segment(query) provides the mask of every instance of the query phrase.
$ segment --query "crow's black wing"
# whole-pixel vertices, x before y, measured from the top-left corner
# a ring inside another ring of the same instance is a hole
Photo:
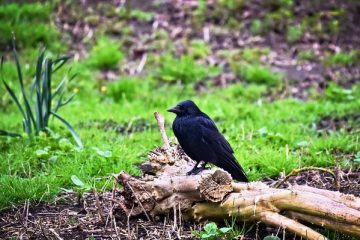
[[[218,130],[215,124],[211,119],[206,116],[200,116],[196,118],[196,122],[199,124],[199,128],[201,132],[201,143],[199,143],[202,149],[207,149],[208,152],[212,152],[214,157],[212,159],[208,159],[208,161],[223,169],[227,171],[231,174],[233,178],[239,181],[248,182],[248,180],[243,169],[237,161],[233,154],[234,152],[227,140],[224,137]]]
[[[196,117],[179,117],[181,118],[176,118],[173,124],[173,129],[174,133],[178,140],[181,146],[187,155],[194,160],[198,162],[200,161],[211,162],[211,163],[216,162],[217,157],[216,154],[210,147],[207,143],[203,141],[202,130],[202,122]]]

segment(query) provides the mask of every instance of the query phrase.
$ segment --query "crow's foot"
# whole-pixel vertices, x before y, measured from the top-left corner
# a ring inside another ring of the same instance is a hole
[[[206,168],[202,166],[203,167],[198,167],[194,168],[186,174],[189,176],[190,175],[195,175],[206,169]]]

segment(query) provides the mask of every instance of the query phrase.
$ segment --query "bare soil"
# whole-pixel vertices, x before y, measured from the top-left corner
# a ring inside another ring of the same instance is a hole
[[[100,193],[94,192],[86,193],[80,198],[78,193],[61,193],[53,202],[45,203],[29,203],[3,211],[0,215],[0,239],[124,239],[196,239],[190,231],[199,231],[205,223],[184,222],[180,217],[168,216],[158,217],[148,220],[145,216],[135,219],[128,219],[122,210],[123,198],[121,190],[114,184],[113,190]],[[313,170],[302,172],[298,175],[289,178],[281,187],[288,187],[295,184],[302,185],[307,185],[322,189],[327,189],[360,196],[360,168],[358,169],[348,169],[344,171],[337,169],[332,169],[340,183],[339,187],[335,183],[335,179],[330,174]],[[295,236],[288,233],[283,229],[275,229],[259,223],[238,223],[239,228],[245,227],[246,231],[237,239],[251,240],[262,239],[266,236],[273,234],[286,239],[299,239]],[[284,179],[265,179],[265,183],[273,186]],[[337,234],[335,239],[352,239],[343,235]]]
[[[176,56],[188,52],[188,43],[194,39],[202,39],[208,42],[212,53],[203,62],[207,64],[222,66],[223,70],[219,75],[213,79],[213,86],[223,86],[236,82],[244,82],[241,78],[237,77],[230,71],[229,64],[219,53],[224,50],[229,51],[248,48],[270,48],[270,54],[262,57],[261,62],[284,74],[288,80],[283,88],[278,91],[274,98],[291,96],[302,99],[309,99],[309,89],[314,89],[321,93],[332,82],[340,85],[349,88],[360,79],[360,59],[349,65],[336,65],[328,66],[324,63],[328,53],[360,49],[360,29],[357,21],[360,17],[360,6],[359,2],[348,0],[340,2],[334,1],[322,1],[315,3],[311,1],[294,1],[294,11],[292,16],[266,29],[264,33],[257,35],[251,34],[251,23],[255,20],[264,20],[272,11],[276,11],[279,6],[273,1],[246,1],[240,9],[234,12],[230,10],[219,10],[214,1],[207,1],[207,8],[202,17],[196,17],[197,1],[150,1],[132,0],[128,6],[120,4],[123,1],[101,1],[93,0],[80,3],[59,3],[56,14],[57,24],[67,38],[72,53],[77,59],[88,56],[89,48],[99,32],[105,31],[116,39],[127,53],[127,58],[120,70],[102,71],[101,79],[112,80],[122,74],[134,74],[134,69],[139,63],[144,54],[160,54],[169,50],[166,46],[160,47],[155,46],[158,40],[156,34],[164,30],[170,38],[167,44],[174,43]],[[297,42],[289,43],[286,39],[286,25],[299,24],[306,17],[310,19],[314,18],[318,13],[319,17],[318,21],[321,31],[315,33],[306,28],[303,35]],[[153,19],[148,22],[132,18],[126,19],[119,17],[119,11],[126,7],[154,13]],[[338,14],[339,30],[335,33],[330,33],[326,27],[332,19],[331,14]],[[313,59],[303,60],[298,59],[299,53],[304,50],[311,51],[314,55]],[[195,88],[203,91],[202,83],[198,83]],[[124,33],[123,29],[128,29],[128,34]]]

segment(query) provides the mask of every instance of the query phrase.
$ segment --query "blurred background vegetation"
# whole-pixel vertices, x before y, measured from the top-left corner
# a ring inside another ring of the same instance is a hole
[[[38,111],[35,94],[30,94],[37,72],[41,77],[46,71],[36,70],[40,49],[46,47],[45,58],[54,60],[65,54],[73,58],[56,72],[51,72],[51,85],[45,92],[54,92],[62,82],[63,100],[73,99],[57,112],[73,127],[85,147],[79,148],[67,126],[50,116],[49,125],[33,137],[32,142],[23,131],[23,116],[2,81],[0,85],[0,130],[21,134],[22,138],[0,137],[0,209],[28,200],[35,201],[50,199],[61,191],[84,191],[76,179],[101,190],[111,187],[111,174],[124,170],[132,174],[139,174],[137,164],[145,160],[148,151],[162,144],[152,113],[158,111],[165,115],[168,135],[173,136],[170,125],[174,117],[164,111],[181,100],[192,99],[214,119],[233,147],[236,155],[251,180],[259,180],[305,166],[336,166],[344,168],[358,167],[360,162],[359,136],[360,122],[360,51],[359,2],[355,0],[337,1],[310,1],[280,0],[262,1],[250,0],[186,1],[142,0],[123,1],[53,1],[44,2],[2,1],[0,7],[0,48],[4,60],[1,75],[25,109],[25,95],[35,115]],[[22,94],[12,43],[14,36],[26,94]],[[53,100],[49,109],[57,105]]]

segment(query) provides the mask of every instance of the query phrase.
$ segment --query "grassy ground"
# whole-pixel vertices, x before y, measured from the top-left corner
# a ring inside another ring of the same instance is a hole
[[[171,54],[164,56],[149,53],[149,60],[142,75],[135,77],[116,71],[116,78],[111,81],[104,81],[103,72],[127,63],[130,56],[126,56],[126,51],[120,51],[114,40],[106,36],[102,36],[89,47],[89,56],[72,63],[74,70],[79,72],[78,77],[68,85],[69,92],[78,92],[74,101],[61,110],[60,114],[72,124],[79,134],[85,146],[83,150],[77,149],[70,134],[55,120],[51,120],[50,128],[54,133],[49,136],[43,135],[29,143],[27,139],[0,138],[0,210],[27,200],[36,201],[50,199],[61,191],[69,190],[84,191],[76,186],[71,179],[74,174],[87,185],[103,189],[108,188],[111,174],[126,171],[132,174],[140,174],[136,165],[146,159],[147,152],[157,146],[162,145],[153,116],[153,111],[160,111],[166,117],[168,136],[173,136],[170,125],[174,117],[165,110],[183,99],[193,99],[201,109],[213,118],[235,150],[235,154],[251,180],[260,180],[266,177],[274,177],[302,166],[332,166],[336,164],[346,168],[356,163],[354,155],[360,151],[359,138],[359,124],[355,118],[360,109],[360,84],[353,84],[351,88],[346,89],[330,83],[322,92],[312,92],[307,100],[301,100],[291,97],[281,98],[274,94],[288,83],[286,77],[277,74],[258,61],[237,66],[237,59],[230,67],[243,80],[220,88],[209,81],[225,69],[208,65],[197,59],[210,54],[206,46],[195,44],[196,56],[190,54],[178,59]],[[22,130],[21,117],[14,104],[10,103],[9,96],[4,95],[1,103],[0,120],[0,128],[17,132]],[[28,83],[33,73],[37,45],[28,46],[20,43],[20,56]],[[16,75],[8,54],[6,54],[5,79],[16,88]],[[343,125],[325,130],[321,120],[329,118],[345,119]],[[201,81],[206,85],[206,91],[196,91],[196,84]],[[288,32],[291,42],[296,41],[298,34]],[[65,41],[56,40],[52,49],[59,49],[59,42],[62,46]],[[65,70],[54,77],[56,82],[64,74]],[[253,54],[250,50],[250,59],[256,59]],[[342,57],[337,57],[334,61],[340,62]],[[118,50],[120,54],[111,54]],[[1,94],[5,92],[1,86]]]

